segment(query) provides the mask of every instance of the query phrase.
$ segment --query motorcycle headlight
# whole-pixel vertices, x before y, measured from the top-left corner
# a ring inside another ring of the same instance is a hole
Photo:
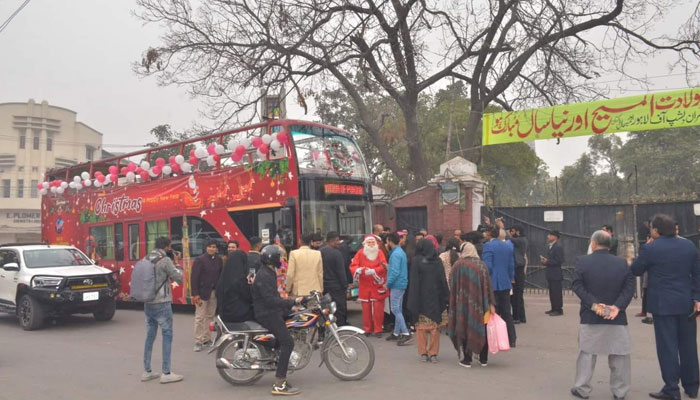
[[[336,302],[331,302],[329,306],[329,310],[331,314],[333,314],[337,311],[337,307]]]
[[[332,313],[328,318],[331,323],[335,323],[337,319]]]
[[[62,277],[44,276],[37,276],[32,279],[32,287],[47,288],[57,288],[61,283],[63,279]]]

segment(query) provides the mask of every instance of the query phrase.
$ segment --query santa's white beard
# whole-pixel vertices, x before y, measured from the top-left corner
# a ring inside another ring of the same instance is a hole
[[[371,247],[366,245],[365,245],[363,250],[364,254],[364,255],[368,260],[373,261],[377,259],[379,249],[376,245]]]

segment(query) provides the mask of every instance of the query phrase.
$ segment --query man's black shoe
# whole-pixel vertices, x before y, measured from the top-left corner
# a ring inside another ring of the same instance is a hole
[[[548,310],[550,311],[546,311],[545,314],[550,314],[555,310]]]
[[[392,334],[387,337],[386,340],[389,341],[396,341],[400,339],[399,335],[396,335],[392,333]]]
[[[520,324],[521,322],[520,320],[516,319],[514,319],[513,322],[515,324]]]
[[[692,393],[685,392],[685,393],[689,398],[693,399],[697,399],[698,397],[698,393],[690,394]]]
[[[571,394],[576,397],[583,399],[588,399],[588,397],[586,397],[581,394],[574,388],[571,389]]]
[[[619,397],[615,395],[613,395],[613,400],[624,400],[624,397]]]
[[[549,316],[561,316],[563,315],[563,311],[551,311],[553,312],[549,313]]]
[[[641,322],[647,324],[653,324],[653,318],[650,317],[646,317],[642,319]]]
[[[274,384],[273,385],[271,393],[274,395],[281,395],[285,396],[296,395],[300,393],[300,390],[289,385],[285,379],[280,385]]]
[[[656,399],[665,400],[680,400],[680,397],[675,397],[666,393],[662,392],[658,392],[654,393],[649,393],[649,396]]]

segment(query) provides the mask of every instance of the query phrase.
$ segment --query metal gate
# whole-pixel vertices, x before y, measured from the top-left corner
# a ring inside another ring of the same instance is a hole
[[[411,207],[409,208],[396,208],[396,218],[397,230],[407,229],[411,232],[415,232],[423,228],[428,229],[427,212],[427,207]]]

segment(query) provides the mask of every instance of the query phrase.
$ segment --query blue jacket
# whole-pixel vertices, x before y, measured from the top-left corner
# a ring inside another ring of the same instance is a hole
[[[692,312],[693,300],[700,301],[700,262],[696,248],[689,240],[677,237],[660,237],[651,243],[642,246],[638,257],[631,266],[632,273],[639,276],[648,271],[647,304],[648,311],[655,315],[687,315]]]
[[[488,267],[491,278],[494,291],[511,290],[512,286],[511,282],[515,279],[514,252],[514,247],[511,241],[502,241],[498,239],[494,239],[484,244],[482,256],[484,262]]]
[[[398,289],[405,290],[408,285],[408,277],[407,256],[401,246],[397,246],[390,252],[387,275],[388,275],[386,284],[388,289]]]

